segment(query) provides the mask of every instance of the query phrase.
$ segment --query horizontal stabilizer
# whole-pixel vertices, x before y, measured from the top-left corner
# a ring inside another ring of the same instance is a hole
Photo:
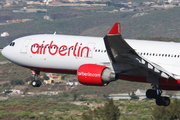
[[[117,24],[116,22],[110,31],[107,35],[116,35],[121,34],[121,26],[119,22],[117,22]]]

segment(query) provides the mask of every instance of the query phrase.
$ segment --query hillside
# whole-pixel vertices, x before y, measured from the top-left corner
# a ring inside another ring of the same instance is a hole
[[[10,14],[9,18],[14,19],[20,18],[22,19],[28,18],[33,20],[28,22],[22,23],[18,23],[6,25],[1,25],[0,33],[7,31],[9,32],[10,36],[5,38],[0,38],[0,48],[4,47],[7,44],[14,39],[25,35],[43,33],[52,34],[56,31],[57,34],[71,34],[76,35],[95,36],[99,36],[103,37],[111,28],[115,22],[121,22],[122,28],[122,33],[124,38],[136,38],[141,36],[164,37],[180,37],[179,33],[180,31],[179,26],[180,28],[179,14],[180,8],[174,8],[166,10],[160,11],[154,11],[142,16],[132,18],[137,12],[131,12],[125,13],[119,12],[115,13],[101,12],[104,11],[110,11],[117,8],[111,7],[92,7],[87,8],[83,7],[47,7],[49,13],[40,13],[18,14]],[[54,20],[52,21],[44,20],[43,17],[45,15],[50,15]],[[3,14],[2,10],[0,14]]]

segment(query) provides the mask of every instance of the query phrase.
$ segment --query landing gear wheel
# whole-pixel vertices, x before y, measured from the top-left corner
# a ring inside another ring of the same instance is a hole
[[[32,86],[35,87],[36,87],[37,83],[36,79],[35,81],[34,79],[31,83]]]
[[[158,95],[156,99],[156,103],[158,106],[162,106],[164,102],[163,101],[163,97],[159,96]]]
[[[37,79],[36,84],[37,82],[36,87],[40,87],[41,86],[41,82],[42,81],[38,80]]]
[[[163,106],[161,105],[165,106],[168,106],[170,104],[170,100],[169,97],[165,97],[159,96],[156,98],[156,104],[159,106]]]
[[[165,97],[161,96],[162,92],[159,88],[159,86],[157,85],[153,85],[152,89],[148,89],[146,92],[146,97],[152,99],[152,98],[156,99],[156,104],[159,106],[163,106],[161,105],[165,106],[168,106],[170,103],[170,98],[169,97]]]
[[[167,106],[170,104],[170,98],[168,97],[164,97],[164,104],[162,105]]]
[[[32,86],[35,87],[40,87],[41,85],[41,81],[37,80],[33,80],[31,83]]]
[[[148,89],[146,92],[146,97],[150,99],[154,98],[155,99],[157,95],[156,90]]]

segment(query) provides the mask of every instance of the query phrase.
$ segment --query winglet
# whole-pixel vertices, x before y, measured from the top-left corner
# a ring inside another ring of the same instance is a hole
[[[121,26],[119,22],[117,22],[117,24],[116,22],[110,31],[107,35],[116,35],[121,34]]]

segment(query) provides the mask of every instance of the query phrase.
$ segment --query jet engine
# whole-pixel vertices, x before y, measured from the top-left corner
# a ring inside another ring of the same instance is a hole
[[[112,73],[110,68],[109,68],[105,66],[92,64],[85,64],[80,66],[77,72],[78,79],[80,83],[85,85],[100,86],[104,86],[108,84],[109,82],[117,80],[115,78],[115,73]]]

